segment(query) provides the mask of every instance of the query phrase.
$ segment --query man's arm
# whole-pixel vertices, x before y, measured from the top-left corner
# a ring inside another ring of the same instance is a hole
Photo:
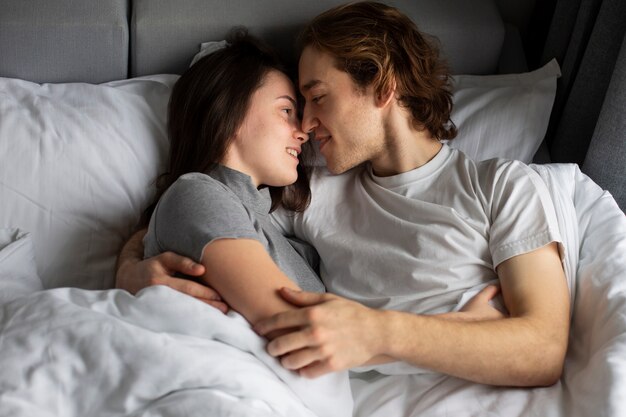
[[[567,344],[569,328],[569,295],[556,244],[552,243],[538,250],[506,260],[498,268],[504,302],[511,315],[507,318],[476,320],[454,320],[450,314],[442,317],[417,315],[403,312],[373,310],[351,301],[335,296],[285,292],[290,301],[306,307],[293,312],[280,314],[258,324],[255,328],[261,334],[296,326],[302,329],[276,338],[268,344],[269,354],[280,357],[283,365],[306,376],[314,377],[333,371],[363,365],[374,358],[387,357],[480,383],[513,386],[540,386],[554,384],[561,375]]]
[[[123,247],[118,258],[116,269],[116,288],[124,289],[134,294],[144,288],[154,285],[165,285],[205,302],[224,312],[228,312],[228,307],[222,300],[218,293],[211,288],[187,279],[177,278],[173,275],[180,273],[195,277],[201,277],[205,271],[204,266],[196,263],[190,259],[171,252],[166,252],[151,258],[143,259],[144,248],[143,241],[147,229],[142,229],[132,235]]]

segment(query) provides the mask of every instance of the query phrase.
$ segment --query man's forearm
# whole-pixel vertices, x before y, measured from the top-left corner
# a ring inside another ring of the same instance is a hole
[[[567,329],[559,334],[549,334],[540,323],[530,318],[508,318],[484,321],[465,321],[433,316],[422,316],[392,311],[384,312],[386,326],[381,331],[383,335],[381,339],[386,341],[383,354],[422,367],[481,383],[496,385],[525,386],[553,385],[560,376],[566,349]]]

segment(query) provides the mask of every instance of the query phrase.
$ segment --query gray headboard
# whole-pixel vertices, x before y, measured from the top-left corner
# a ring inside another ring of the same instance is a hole
[[[0,6],[0,76],[18,78],[38,82],[71,82],[80,81],[97,83],[126,78],[128,73],[129,37],[128,19],[130,15],[129,0],[83,0],[79,1],[17,0],[3,1]]]
[[[186,67],[202,41],[223,39],[233,25],[245,26],[254,34],[263,38],[279,50],[287,60],[294,58],[292,54],[294,39],[302,26],[314,16],[344,1],[330,0],[305,1],[283,0],[263,0],[259,1],[241,0],[217,1],[195,0],[178,1],[162,0],[134,0],[130,30],[131,34],[130,68],[132,77],[156,73],[181,73]],[[409,15],[423,31],[437,36],[443,46],[444,53],[455,73],[487,74],[496,72],[504,35],[504,26],[494,2],[487,0],[474,0],[470,2],[461,0],[396,0],[386,2],[396,6]]]
[[[277,48],[286,58],[290,58],[295,36],[304,23],[319,13],[345,1],[331,0],[176,0],[3,0],[0,11],[0,76],[19,78],[37,82],[87,82],[96,83],[156,73],[182,73],[202,42],[222,39],[233,26],[247,26],[252,33],[265,39]],[[489,74],[497,71],[505,34],[504,25],[494,2],[490,0],[398,0],[386,2],[398,7],[415,20],[422,30],[439,38],[443,51],[455,73],[474,74]]]

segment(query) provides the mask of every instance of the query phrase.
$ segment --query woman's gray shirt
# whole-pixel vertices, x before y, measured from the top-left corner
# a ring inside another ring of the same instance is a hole
[[[309,262],[315,262],[317,255],[313,248],[305,246],[300,242],[290,243],[271,222],[269,215],[271,201],[269,190],[265,188],[258,190],[253,185],[249,176],[219,164],[209,175],[201,173],[190,173],[182,176],[169,187],[160,199],[151,217],[147,234],[144,238],[144,257],[151,257],[166,251],[172,251],[188,257],[200,263],[204,247],[216,239],[227,238],[242,238],[255,239],[261,243],[281,270],[304,290],[324,293],[325,288]]]

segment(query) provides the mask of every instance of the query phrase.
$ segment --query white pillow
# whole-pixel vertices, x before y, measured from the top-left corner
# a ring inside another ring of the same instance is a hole
[[[483,160],[497,157],[519,160],[530,164],[545,135],[556,93],[556,80],[561,75],[558,63],[554,59],[543,67],[529,73],[482,76],[458,75],[454,77],[454,105],[451,117],[458,129],[458,136],[448,144],[452,147],[458,148],[475,160]]]
[[[32,241],[30,234],[17,228],[0,228],[0,304],[7,302],[22,294],[26,294],[43,289],[41,281],[37,273],[36,268],[34,251]]]
[[[38,272],[45,287],[75,286],[90,289],[110,288],[114,283],[114,267],[119,250],[133,230],[142,210],[153,197],[152,182],[163,168],[168,149],[165,119],[170,90],[178,76],[161,75],[94,85],[80,83],[68,84],[38,84],[14,79],[0,78],[0,212],[0,227],[18,227],[32,233]]]

